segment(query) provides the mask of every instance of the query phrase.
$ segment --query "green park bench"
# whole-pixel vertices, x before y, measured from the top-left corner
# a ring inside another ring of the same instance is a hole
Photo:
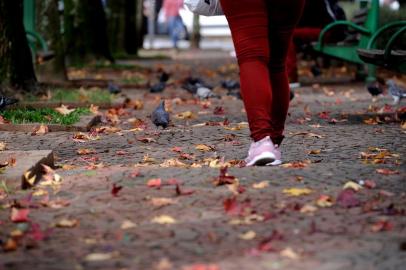
[[[365,11],[366,16],[361,25],[359,21],[353,21],[341,20],[330,23],[322,29],[317,42],[313,46],[314,50],[323,54],[342,60],[352,63],[364,66],[367,70],[367,75],[366,82],[371,83],[376,81],[376,66],[371,64],[366,64],[359,56],[357,50],[360,49],[367,49],[372,36],[377,32],[379,24],[379,0],[360,0],[360,10]],[[329,32],[337,27],[343,27],[345,25],[359,37],[355,43],[339,42],[340,43],[326,44],[325,39]],[[376,44],[371,44],[371,48],[372,50]]]
[[[398,21],[396,22],[389,23],[381,27],[371,38],[368,44],[366,49],[358,49],[357,52],[359,56],[364,62],[378,66],[401,73],[406,73],[406,50],[399,50],[393,49],[397,41],[406,34],[406,21]],[[377,40],[382,37],[385,32],[393,30],[396,30],[391,36],[383,49],[374,49],[374,45]]]
[[[54,56],[54,52],[50,51],[46,42],[42,36],[36,31],[35,27],[36,21],[36,17],[35,0],[24,0],[23,5],[23,12],[24,10],[23,17],[24,25],[28,42],[33,56],[33,60],[39,63],[52,59]]]

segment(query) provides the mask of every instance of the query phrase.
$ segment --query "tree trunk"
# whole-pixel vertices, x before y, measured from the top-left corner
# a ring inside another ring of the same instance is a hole
[[[125,7],[125,49],[128,54],[137,54],[138,50],[137,42],[136,25],[136,9],[137,7],[136,0],[126,0]]]
[[[110,46],[114,54],[125,54],[125,17],[124,12],[125,0],[109,0],[108,3],[109,14],[108,19],[108,26],[109,32],[108,30],[109,36]]]
[[[11,1],[0,1],[0,83],[5,83],[9,82],[11,86],[27,91],[35,91],[37,88],[37,80],[35,74],[31,53],[28,44],[23,23],[23,9],[22,0],[15,0]]]
[[[143,1],[139,0],[112,0],[108,2],[109,14],[108,19],[109,35],[112,51],[116,54],[137,54],[140,47],[142,47],[143,41],[143,19],[142,15],[143,7]]]
[[[114,61],[109,48],[109,44],[107,34],[107,23],[103,5],[102,4],[101,0],[86,0],[82,1],[64,0],[65,5],[64,16],[65,38],[66,36],[67,53],[72,61],[74,63],[86,61],[96,58],[97,59],[102,57],[114,63]]]

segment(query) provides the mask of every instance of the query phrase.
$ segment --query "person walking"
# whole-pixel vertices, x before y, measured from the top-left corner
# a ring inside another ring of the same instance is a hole
[[[220,0],[222,8],[230,27],[240,70],[241,90],[245,109],[247,114],[252,141],[246,160],[246,166],[278,165],[282,163],[281,158],[280,146],[284,137],[283,133],[289,106],[290,96],[289,84],[286,69],[286,58],[293,31],[301,16],[305,0]]]
[[[183,0],[164,0],[163,4],[163,8],[168,26],[169,34],[171,38],[174,49],[178,49],[178,42],[181,38],[181,37],[184,32],[184,25],[181,17],[179,12],[180,10],[183,6]]]

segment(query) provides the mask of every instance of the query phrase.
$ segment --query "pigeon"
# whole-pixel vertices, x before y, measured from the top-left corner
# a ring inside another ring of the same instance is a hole
[[[403,87],[397,84],[396,83],[394,80],[388,80],[386,83],[390,94],[394,100],[394,103],[392,104],[396,105],[400,102],[402,98],[406,98],[406,88]]]
[[[185,79],[182,85],[182,88],[193,94],[196,94],[198,89],[199,88],[203,87],[205,88],[212,89],[213,87],[205,83],[202,79],[198,78],[189,77]]]
[[[212,91],[208,88],[204,87],[199,87],[196,92],[196,96],[200,98],[201,99],[206,99],[212,97],[214,97],[214,95]]]
[[[162,71],[162,72],[159,77],[159,82],[167,82],[169,80],[170,76],[170,74],[165,72],[166,71]]]
[[[367,88],[368,92],[374,97],[376,97],[383,93],[383,91],[382,87],[380,87],[379,83],[374,83],[367,86]]]
[[[226,89],[229,90],[239,89],[240,87],[240,83],[234,80],[226,80],[221,82],[221,86]]]
[[[120,87],[117,85],[111,82],[108,83],[108,87],[107,87],[109,92],[112,94],[119,94],[121,91]]]
[[[0,111],[2,111],[8,106],[14,104],[18,102],[18,99],[5,97],[4,96],[0,96]]]
[[[161,101],[160,105],[155,109],[151,116],[151,119],[154,124],[158,127],[161,126],[165,129],[169,124],[169,114],[166,110],[165,112],[165,102],[163,101]]]
[[[151,86],[150,91],[152,93],[159,93],[164,91],[166,87],[166,82],[159,82]]]

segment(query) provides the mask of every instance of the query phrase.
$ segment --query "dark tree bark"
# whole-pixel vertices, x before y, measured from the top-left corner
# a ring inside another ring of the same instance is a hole
[[[139,48],[143,45],[142,39],[143,35],[142,30],[142,0],[108,0],[109,14],[109,32],[112,51],[119,54],[125,53],[130,54],[137,54]]]
[[[37,80],[35,74],[31,53],[26,36],[23,21],[23,11],[22,0],[14,0],[12,1],[0,1],[0,83],[5,83],[9,82],[12,87],[20,88],[25,91],[35,91],[37,88]]]
[[[58,9],[58,0],[50,1],[46,10],[46,17],[47,15],[49,25],[48,25],[50,45],[50,49],[55,53],[55,57],[52,61],[53,70],[53,74],[56,74],[59,78],[67,79],[67,76],[65,60],[65,51],[64,40],[61,33],[61,18]]]
[[[64,20],[65,34],[66,39],[67,53],[74,62],[81,62],[95,58],[97,59],[102,57],[112,62],[115,62],[109,48],[109,44],[107,34],[107,23],[103,5],[102,4],[101,0],[87,0],[81,1],[65,0]]]
[[[136,25],[136,0],[126,0],[125,7],[125,49],[128,54],[137,54],[138,48],[137,44]]]

